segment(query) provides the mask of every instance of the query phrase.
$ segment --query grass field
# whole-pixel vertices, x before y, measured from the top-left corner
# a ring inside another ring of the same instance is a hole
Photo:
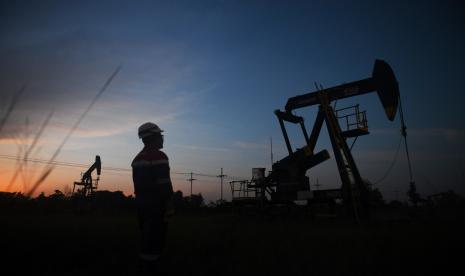
[[[395,275],[408,273],[412,275],[444,271],[461,265],[464,246],[465,233],[463,224],[402,221],[394,223],[381,222],[364,225],[355,225],[351,223],[326,219],[313,221],[305,218],[265,218],[258,216],[236,216],[229,214],[198,214],[175,215],[170,221],[166,252],[161,262],[162,270],[171,275]],[[138,232],[136,217],[133,213],[115,214],[22,214],[2,215],[1,230],[2,270],[9,272],[1,275],[44,275],[60,273],[64,275],[135,275],[137,270]]]

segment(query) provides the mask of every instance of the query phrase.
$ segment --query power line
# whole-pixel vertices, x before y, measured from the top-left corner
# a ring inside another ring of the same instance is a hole
[[[400,95],[399,97],[399,107],[401,123],[401,132],[404,139],[405,148],[408,165],[410,181],[411,185],[415,185],[410,157],[407,141],[407,128],[405,124],[404,116],[403,111],[401,99]]]
[[[211,177],[218,177],[215,175],[205,174],[201,173],[192,173],[198,176]]]
[[[24,158],[16,156],[10,155],[0,155],[0,159],[12,160],[17,161],[25,161],[35,163],[69,167],[82,168],[88,168],[89,166],[88,164],[78,163],[73,162],[57,161],[49,162],[49,160],[34,158]],[[207,177],[212,178],[216,178],[219,176],[215,175],[202,173],[191,172],[187,172],[171,171],[170,174],[189,176],[192,174],[192,176]],[[103,170],[120,172],[131,173],[133,169],[127,168],[116,167],[110,166],[103,166],[102,168]],[[245,178],[233,176],[226,176],[225,174],[224,178],[227,179],[237,180],[238,179],[243,179]]]
[[[413,174],[411,162],[408,145],[407,142],[407,128],[405,124],[404,116],[403,111],[402,104],[400,96],[399,97],[399,106],[398,108],[400,116],[401,130],[401,134],[395,154],[393,159],[390,165],[382,177],[373,183],[373,185],[376,185],[380,183],[389,175],[397,160],[398,155],[401,146],[402,140],[404,140],[406,155],[408,164],[408,168],[410,181],[410,185],[414,185],[412,186],[415,187],[414,177]]]

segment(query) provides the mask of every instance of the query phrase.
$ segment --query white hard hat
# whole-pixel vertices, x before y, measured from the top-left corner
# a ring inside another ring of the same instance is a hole
[[[138,129],[138,134],[139,138],[144,138],[150,136],[154,134],[159,134],[164,131],[160,129],[156,124],[149,122],[142,124]]]

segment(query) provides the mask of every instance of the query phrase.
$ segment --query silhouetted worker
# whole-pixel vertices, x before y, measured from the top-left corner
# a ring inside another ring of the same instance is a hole
[[[165,243],[166,229],[166,223],[167,207],[170,202],[173,192],[170,176],[168,157],[159,149],[163,148],[163,138],[162,131],[156,124],[148,122],[140,126],[137,133],[144,143],[144,148],[135,158],[132,163],[133,177],[136,203],[138,212],[141,235],[140,268],[142,274],[151,273],[156,271],[159,258],[162,252]]]

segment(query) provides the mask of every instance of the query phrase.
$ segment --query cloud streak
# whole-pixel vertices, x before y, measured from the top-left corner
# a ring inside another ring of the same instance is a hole
[[[442,138],[450,142],[459,142],[465,140],[465,130],[456,128],[408,128],[406,133],[410,136],[421,137],[431,137]],[[400,135],[400,129],[388,128],[383,128],[379,129],[374,129],[369,132],[374,134],[387,135]]]
[[[178,148],[190,150],[195,151],[200,151],[219,152],[231,152],[232,150],[227,148],[209,147],[194,145],[178,144],[174,144],[173,146],[174,148]]]
[[[233,145],[238,148],[248,150],[262,150],[268,148],[268,146],[267,145],[262,143],[257,143],[237,140],[233,142]]]
[[[464,142],[465,140],[465,130],[461,129],[449,128],[427,128],[425,129],[412,129],[408,132],[412,135],[420,136],[425,137],[425,136],[442,138],[448,141],[449,142]]]

